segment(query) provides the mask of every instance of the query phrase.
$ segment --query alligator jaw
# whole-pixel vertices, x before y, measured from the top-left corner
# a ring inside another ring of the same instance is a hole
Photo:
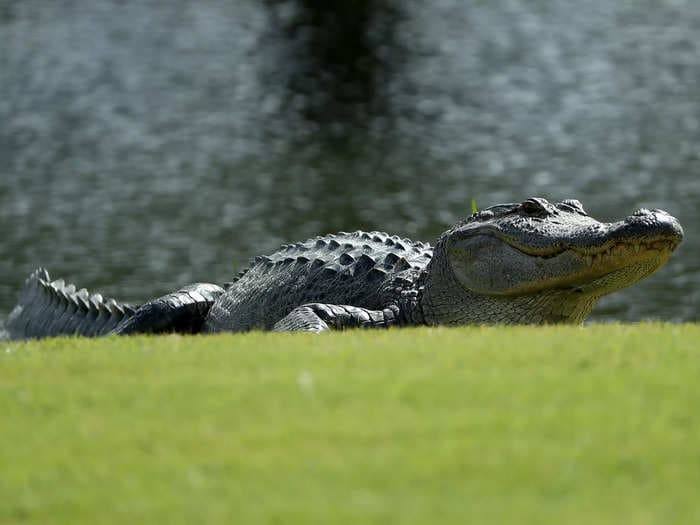
[[[608,257],[636,255],[643,251],[668,251],[673,252],[681,242],[683,234],[679,236],[673,235],[662,235],[641,239],[631,238],[627,240],[609,240],[598,246],[585,246],[565,245],[542,249],[528,247],[506,236],[495,235],[501,240],[526,255],[545,258],[556,256],[568,250],[573,251],[588,259],[590,266],[594,265],[597,260],[601,261]]]
[[[572,290],[579,293],[587,292],[599,297],[623,287],[628,286],[650,275],[662,266],[668,259],[679,243],[671,240],[657,240],[642,242],[619,242],[604,250],[594,253],[569,250],[572,255],[583,261],[582,267],[576,272],[562,278],[558,283],[553,282],[547,287]]]
[[[679,241],[668,239],[659,239],[659,240],[620,242],[615,243],[605,248],[597,250],[580,250],[572,249],[583,258],[589,268],[598,267],[604,267],[608,264],[617,259],[627,259],[648,253],[652,254],[656,252],[661,254],[666,253],[669,255],[678,247]]]
[[[456,229],[447,241],[449,257],[453,271],[464,288],[482,295],[513,296],[536,293],[546,290],[572,290],[598,297],[632,284],[649,275],[664,264],[683,238],[683,231],[677,220],[662,210],[639,210],[623,220],[612,223],[600,223],[581,211],[569,212],[561,205],[552,205],[541,199],[543,212],[533,216],[523,212],[522,206],[515,205],[504,211],[500,217],[495,215],[484,220],[475,219]]]
[[[634,283],[650,275],[663,265],[682,241],[683,231],[677,220],[662,210],[638,210],[634,214],[619,222],[602,225],[591,233],[566,244],[562,247],[545,254],[536,250],[519,250],[530,257],[554,258],[565,253],[574,259],[580,260],[581,264],[568,264],[570,273],[562,273],[561,278],[532,287],[528,291],[547,288],[557,288],[572,289],[578,292],[588,292],[598,297]]]

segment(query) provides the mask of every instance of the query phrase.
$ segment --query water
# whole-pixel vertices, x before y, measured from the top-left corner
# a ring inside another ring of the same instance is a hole
[[[700,175],[700,3],[690,0],[625,2],[549,0],[359,2],[356,10],[340,14],[321,6],[304,11],[305,2],[184,0],[159,2],[0,0],[0,318],[9,311],[25,276],[38,265],[79,284],[125,300],[140,301],[194,281],[224,282],[253,255],[273,251],[279,244],[337,230],[378,229],[429,241],[470,210],[472,196],[481,207],[537,195],[552,199],[579,198],[594,217],[613,221],[640,207],[664,208],[681,220],[687,238],[664,269],[642,283],[602,300],[592,320],[697,320],[700,297]]]

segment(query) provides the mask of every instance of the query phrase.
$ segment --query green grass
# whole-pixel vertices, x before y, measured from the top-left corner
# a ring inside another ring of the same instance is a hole
[[[40,342],[0,344],[0,523],[440,523],[545,523],[590,524],[699,523],[700,515],[700,325],[651,325],[590,326],[586,327],[425,329],[353,332],[320,336],[261,334],[196,337],[112,338],[100,340],[57,339]]]

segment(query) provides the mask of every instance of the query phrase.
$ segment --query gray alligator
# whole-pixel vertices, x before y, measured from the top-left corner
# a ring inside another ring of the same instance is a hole
[[[619,222],[603,223],[591,218],[576,199],[553,204],[542,198],[530,198],[521,203],[496,205],[475,213],[443,233],[434,246],[378,232],[337,233],[283,246],[271,255],[258,257],[230,283],[219,285],[198,283],[138,306],[130,306],[50,279],[45,269],[36,270],[27,280],[18,303],[6,322],[7,336],[17,339],[69,334],[86,336],[168,332],[191,333],[260,330],[323,332],[332,329],[424,325],[582,323],[600,297],[641,280],[661,267],[681,241],[684,233],[677,219],[662,210],[641,209]]]

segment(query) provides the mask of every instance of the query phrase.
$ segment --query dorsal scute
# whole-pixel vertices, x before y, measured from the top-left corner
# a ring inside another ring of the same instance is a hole
[[[113,299],[105,299],[99,294],[91,295],[86,288],[77,289],[75,285],[62,279],[51,280],[49,273],[45,268],[38,268],[32,272],[25,282],[14,316],[9,321],[11,338],[28,338],[75,334],[86,335],[96,335],[102,333],[93,325],[93,321],[101,313],[112,325],[127,315],[132,315],[134,310],[131,306],[120,303]]]
[[[303,242],[281,244],[278,250],[268,255],[259,255],[251,259],[249,266],[243,269],[232,279],[232,283],[237,283],[243,278],[255,280],[258,274],[267,274],[283,267],[315,274],[322,269],[329,269],[328,277],[335,273],[345,275],[359,275],[367,273],[377,265],[383,265],[381,270],[396,273],[409,268],[422,269],[430,262],[433,250],[429,244],[378,231],[366,231],[358,230],[353,232],[343,232],[310,238]],[[379,277],[379,272],[374,272],[373,277]],[[247,275],[250,270],[255,270],[252,275]]]

